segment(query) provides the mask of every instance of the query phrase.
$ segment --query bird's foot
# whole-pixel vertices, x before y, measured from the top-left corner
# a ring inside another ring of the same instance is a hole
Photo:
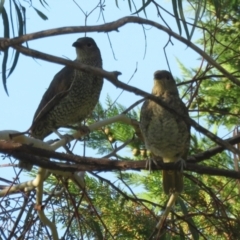
[[[155,156],[153,157],[148,157],[147,161],[146,162],[145,168],[149,170],[151,172],[153,164],[154,165],[156,165],[157,167],[159,159],[161,162],[162,160],[162,158],[158,159],[159,158]]]
[[[88,135],[90,133],[90,129],[85,125],[80,126],[77,130],[80,132],[81,135]]]
[[[175,163],[176,164],[179,166],[181,172],[183,172],[183,171],[186,166],[186,161],[182,158],[178,159]]]
[[[151,171],[153,162],[155,164],[156,164],[155,160],[149,158],[146,160],[146,164],[145,167],[148,171],[149,170],[150,173]]]
[[[79,138],[81,138],[81,137],[89,134],[90,133],[90,129],[85,125],[81,125],[79,126],[64,126],[64,127],[72,129],[78,131],[80,136]]]

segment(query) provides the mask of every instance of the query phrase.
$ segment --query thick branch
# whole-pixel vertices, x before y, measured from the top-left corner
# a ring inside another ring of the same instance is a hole
[[[65,27],[47,30],[25,35],[20,37],[14,38],[8,41],[5,39],[3,39],[4,45],[6,47],[22,43],[27,41],[44,37],[54,36],[64,34],[77,33],[84,32],[82,33],[91,32],[103,32],[118,31],[118,28],[122,27],[127,24],[132,23],[143,24],[152,26],[156,28],[165,32],[174,38],[185,44],[196,52],[203,57],[206,61],[212,65],[222,73],[230,80],[234,83],[240,86],[240,81],[226,70],[220,65],[212,59],[209,55],[194,44],[190,41],[177,34],[170,29],[165,27],[162,25],[153,21],[133,16],[128,16],[112,22],[100,25],[94,26],[69,27]]]
[[[216,146],[203,152],[201,152],[195,155],[191,156],[188,157],[188,161],[192,163],[195,163],[200,162],[204,160],[208,159],[219,153],[220,153],[225,150],[224,147],[220,146]],[[233,145],[239,143],[240,141],[240,135],[238,135],[231,138],[225,139],[225,141],[226,141]]]
[[[70,66],[83,71],[91,72],[97,75],[101,76],[105,78],[109,81],[115,86],[125,90],[152,100],[162,106],[168,110],[172,113],[177,115],[184,119],[185,122],[192,126],[197,130],[207,136],[213,141],[220,145],[236,154],[240,155],[240,151],[227,142],[223,140],[206,129],[190,118],[179,114],[173,109],[168,106],[168,104],[163,101],[159,98],[153,95],[141,90],[137,88],[124,83],[118,80],[117,77],[120,73],[118,72],[108,72],[99,68],[92,67],[87,65],[78,63],[61,58],[57,57],[47,54],[42,53],[38,51],[30,49],[20,46],[12,46],[23,54],[48,61]]]
[[[78,171],[101,171],[124,170],[138,170],[136,171],[144,170],[146,165],[146,161],[118,161],[109,159],[101,158],[81,157],[81,156],[55,152],[43,149],[39,149],[28,145],[24,145],[17,143],[12,142],[0,141],[0,152],[10,155],[19,159],[23,159],[28,162],[40,166],[44,168],[65,171],[73,172]],[[229,177],[235,179],[240,179],[240,173],[232,170],[218,169],[210,167],[203,166],[192,163],[187,163],[184,169],[188,171],[211,175]],[[163,170],[161,169],[170,170],[179,169],[179,165],[172,163],[165,163],[158,162],[157,167],[156,165],[152,166],[152,170]],[[67,164],[46,160],[42,157],[48,158],[52,158],[60,160],[64,160],[68,162]]]

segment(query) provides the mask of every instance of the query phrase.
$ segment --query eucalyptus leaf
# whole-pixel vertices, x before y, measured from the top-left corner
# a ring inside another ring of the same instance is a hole
[[[5,91],[7,94],[8,96],[8,92],[6,84],[6,78],[7,80],[6,73],[7,68],[8,52],[8,48],[2,52],[4,52],[4,55],[2,63],[2,78],[3,84]],[[8,18],[7,13],[4,7],[3,6],[2,12],[2,16],[4,27],[4,38],[9,38],[10,35],[9,34],[10,29],[9,28],[9,22]]]
[[[34,7],[33,8],[37,13],[43,20],[47,20],[48,18],[44,13]]]

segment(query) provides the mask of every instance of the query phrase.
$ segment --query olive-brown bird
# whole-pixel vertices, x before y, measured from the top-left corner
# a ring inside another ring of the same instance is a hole
[[[31,136],[38,139],[43,139],[54,131],[61,127],[66,127],[75,124],[80,124],[93,110],[99,99],[99,98],[103,83],[103,78],[92,73],[86,72],[66,66],[55,75],[50,85],[43,96],[41,101],[35,113],[30,131]],[[81,63],[95,67],[102,68],[102,61],[100,51],[93,39],[88,37],[78,38],[73,44],[76,49],[77,57],[75,61]]]
[[[54,78],[43,96],[41,101],[35,113],[31,129],[31,136],[39,139],[43,139],[47,136],[54,130],[56,130],[61,127],[69,126],[75,124],[80,124],[93,110],[98,101],[103,83],[103,78],[88,72],[86,72],[66,66],[54,76]],[[78,38],[78,40],[72,44],[76,49],[77,57],[75,61],[81,63],[95,67],[102,68],[102,61],[100,51],[93,39],[88,37]]]
[[[170,162],[176,162],[180,160],[186,159],[188,153],[190,142],[190,126],[180,117],[175,114],[169,112],[168,110],[151,100],[146,100],[141,109],[140,126],[145,142],[146,146],[156,158],[161,157],[165,163]],[[156,71],[154,74],[154,85],[151,93],[163,101],[167,103],[169,107],[173,109],[177,112],[182,115],[188,116],[188,110],[180,98],[176,84],[170,72],[166,71]],[[166,194],[174,192],[182,193],[183,188],[183,175],[182,171],[175,171],[163,170],[163,189]]]

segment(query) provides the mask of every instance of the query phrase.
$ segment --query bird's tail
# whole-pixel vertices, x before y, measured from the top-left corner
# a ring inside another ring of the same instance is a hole
[[[169,193],[176,192],[181,193],[183,190],[183,175],[182,171],[168,170],[163,170],[163,189],[166,194],[171,194]]]

